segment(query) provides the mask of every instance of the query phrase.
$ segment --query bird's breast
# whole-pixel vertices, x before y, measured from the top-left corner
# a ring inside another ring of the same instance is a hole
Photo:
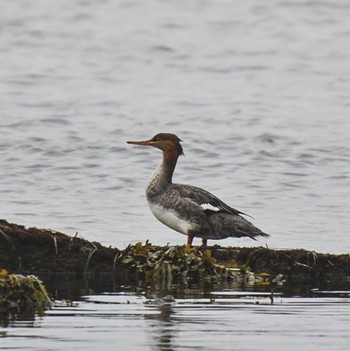
[[[156,203],[149,202],[149,206],[154,216],[161,222],[174,230],[186,235],[188,234],[188,231],[192,229],[192,227],[191,223],[180,217],[178,213],[173,210],[165,208],[159,204],[154,204]]]

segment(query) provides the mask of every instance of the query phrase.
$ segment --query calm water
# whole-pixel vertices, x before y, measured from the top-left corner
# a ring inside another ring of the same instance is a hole
[[[57,306],[43,317],[28,321],[19,321],[0,330],[1,350],[62,350],[63,347],[70,350],[96,350],[102,348],[106,350],[208,350],[294,350],[298,348],[310,350],[348,350],[350,313],[349,304],[350,294],[345,298],[333,297],[311,298],[290,298],[277,296],[272,306],[268,297],[262,293],[245,294],[232,291],[218,291],[201,297],[173,298],[169,295],[162,298],[148,298],[144,296],[124,293],[87,296],[84,301],[78,303],[73,307]]]
[[[142,150],[126,144],[126,140],[149,138],[160,131],[174,132],[183,139],[186,156],[179,161],[175,182],[186,182],[206,188],[231,205],[254,216],[255,224],[271,234],[270,247],[306,248],[318,251],[349,252],[350,162],[350,97],[350,22],[350,4],[346,1],[271,1],[267,6],[258,1],[190,1],[180,7],[177,1],[92,1],[34,1],[30,9],[24,1],[1,1],[1,65],[0,154],[2,166],[0,182],[1,216],[11,221],[29,226],[47,227],[73,234],[77,231],[84,237],[120,247],[147,239],[160,244],[183,244],[186,238],[164,227],[154,219],[146,205],[143,187],[162,157],[157,150]],[[227,239],[222,245],[252,245],[252,241]]]
[[[146,204],[144,188],[148,178],[160,161],[160,151],[138,148],[126,144],[126,140],[148,138],[161,131],[177,133],[183,140],[186,157],[180,160],[174,181],[188,183],[208,189],[229,204],[252,215],[257,226],[271,234],[271,238],[255,243],[245,239],[220,241],[222,245],[268,245],[272,248],[304,248],[322,252],[349,253],[350,203],[350,96],[350,3],[344,0],[328,1],[193,1],[118,1],[114,0],[46,1],[1,1],[0,43],[0,97],[1,218],[28,226],[47,227],[119,247],[147,239],[156,244],[183,244],[186,238],[159,224],[152,216]],[[147,305],[143,297],[129,296],[130,305],[125,304],[126,296],[112,295],[113,304],[96,304],[93,297],[80,304],[75,311],[55,311],[31,323],[19,323],[1,332],[8,349],[16,349],[29,344],[42,349],[59,349],[62,341],[67,348],[94,349],[93,339],[107,350],[119,339],[134,349],[173,349],[196,348],[215,350],[233,349],[233,343],[238,350],[271,349],[282,343],[288,350],[307,343],[318,349],[343,349],[345,344],[344,325],[350,321],[348,312],[343,313],[349,300],[285,299],[272,306],[239,299],[212,305],[204,301],[178,300],[172,302],[169,314],[165,319],[157,306]],[[134,339],[124,332],[131,328],[140,337]]]

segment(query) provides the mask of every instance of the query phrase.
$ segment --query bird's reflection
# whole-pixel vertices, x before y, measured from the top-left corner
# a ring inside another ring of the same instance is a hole
[[[173,351],[172,342],[175,333],[174,318],[175,311],[173,307],[174,303],[174,297],[171,295],[166,295],[166,296],[152,300],[148,301],[147,305],[159,313],[149,314],[145,315],[145,318],[151,322],[149,324],[151,328],[152,343],[154,347],[153,350],[166,351]]]
[[[238,291],[242,291],[242,282],[226,282],[218,284],[214,284],[210,282],[202,282],[198,284],[193,283],[187,286],[175,284],[155,284],[150,286],[145,292],[146,300],[145,304],[149,309],[145,315],[150,331],[152,350],[163,351],[172,351],[179,350],[178,341],[181,330],[179,323],[184,320],[181,311],[183,311],[182,304],[179,300],[197,299],[201,299],[201,303],[210,304],[215,303],[215,298],[212,293],[214,291],[220,291],[225,290]],[[198,322],[195,319],[194,323]]]

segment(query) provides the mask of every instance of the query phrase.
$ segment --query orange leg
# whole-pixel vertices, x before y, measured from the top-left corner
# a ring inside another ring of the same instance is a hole
[[[192,246],[193,238],[194,237],[188,236],[187,243],[188,246]]]
[[[207,245],[207,239],[202,239],[202,246],[206,247]]]

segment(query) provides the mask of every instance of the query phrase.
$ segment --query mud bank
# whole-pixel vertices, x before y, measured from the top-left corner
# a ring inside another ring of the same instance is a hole
[[[164,280],[168,282],[212,280],[220,281],[240,279],[255,282],[278,283],[285,281],[299,283],[311,282],[315,285],[331,284],[340,281],[349,283],[350,279],[350,256],[346,254],[339,255],[318,253],[301,249],[285,250],[274,250],[262,247],[244,248],[214,246],[191,248],[183,246],[168,246],[162,247],[154,245],[148,242],[131,245],[122,250],[116,248],[103,246],[96,242],[91,242],[77,236],[72,237],[62,233],[47,229],[30,228],[0,220],[0,267],[12,272],[42,276],[49,274],[65,274],[77,279],[87,275],[110,274],[121,284],[131,284],[141,280]]]

